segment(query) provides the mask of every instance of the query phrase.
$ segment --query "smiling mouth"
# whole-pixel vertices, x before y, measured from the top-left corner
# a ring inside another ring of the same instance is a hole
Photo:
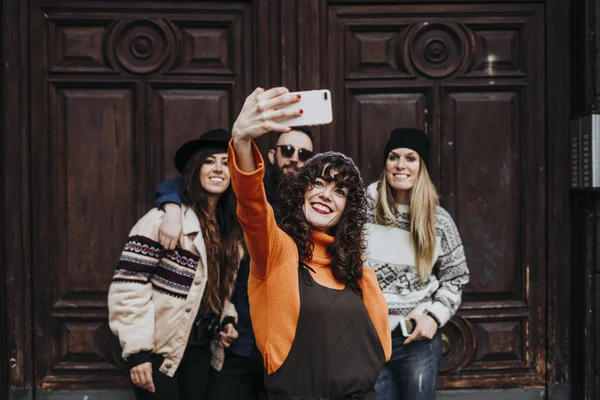
[[[311,208],[312,206],[313,210],[321,214],[328,214],[332,212],[331,208],[321,203],[311,203]]]
[[[407,179],[411,176],[407,174],[393,174],[394,178],[401,179]]]
[[[218,177],[210,177],[209,180],[213,182],[220,183],[224,182],[224,178]]]

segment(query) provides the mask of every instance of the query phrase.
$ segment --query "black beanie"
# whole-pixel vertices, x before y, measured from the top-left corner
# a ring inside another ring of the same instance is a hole
[[[425,132],[421,130],[413,128],[397,128],[390,133],[390,137],[386,144],[383,160],[385,164],[389,154],[393,149],[400,148],[408,148],[417,152],[427,167],[429,166],[429,139]]]

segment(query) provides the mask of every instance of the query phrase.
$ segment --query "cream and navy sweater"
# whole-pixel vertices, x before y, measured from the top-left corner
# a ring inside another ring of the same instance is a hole
[[[367,188],[369,207],[369,222],[367,226],[367,263],[376,272],[381,289],[388,304],[390,326],[392,330],[396,328],[401,317],[410,313],[421,314],[427,310],[436,315],[442,327],[455,313],[461,302],[463,287],[469,282],[469,272],[462,242],[455,224],[448,212],[441,207],[437,207],[436,224],[437,235],[433,270],[427,281],[422,281],[415,266],[415,254],[410,242],[410,213],[408,205],[398,205],[398,214],[395,226],[389,227],[375,224],[374,211],[374,201],[377,189],[377,181]]]

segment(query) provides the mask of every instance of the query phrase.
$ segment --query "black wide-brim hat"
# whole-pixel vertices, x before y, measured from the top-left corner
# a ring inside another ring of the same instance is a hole
[[[224,129],[218,128],[219,129],[214,129],[204,133],[197,139],[187,142],[178,149],[175,155],[174,162],[177,169],[182,175],[188,162],[196,152],[208,149],[214,149],[216,152],[220,150],[223,152],[227,152],[228,144],[231,138],[230,132]]]

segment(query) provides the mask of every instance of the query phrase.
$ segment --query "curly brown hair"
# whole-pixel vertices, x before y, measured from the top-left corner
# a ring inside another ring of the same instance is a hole
[[[214,215],[210,212],[207,195],[200,182],[200,170],[207,158],[213,154],[226,151],[226,149],[206,149],[195,154],[187,164],[184,173],[184,184],[181,194],[182,203],[192,208],[198,217],[206,246],[208,263],[207,268],[208,278],[204,296],[203,296],[200,309],[218,314],[222,312],[225,300],[230,298],[235,282],[235,278],[240,258],[240,246],[242,242],[242,233],[236,214],[236,198],[230,185],[225,192],[220,195]]]
[[[307,190],[311,189],[317,178],[321,178],[327,182],[334,182],[340,187],[348,189],[346,205],[338,223],[326,233],[334,237],[334,243],[328,247],[327,252],[331,260],[331,267],[334,277],[342,283],[348,286],[356,293],[362,297],[362,290],[359,283],[363,273],[363,256],[365,247],[364,238],[364,227],[367,220],[367,203],[360,173],[352,160],[341,153],[329,152],[316,155],[304,164],[297,174],[285,174],[279,187],[279,201],[277,211],[277,218],[280,228],[293,239],[298,249],[300,261],[307,262],[311,260],[313,253],[314,245],[312,237],[312,229],[305,216],[303,210],[304,197]],[[338,172],[333,177],[331,172]]]

